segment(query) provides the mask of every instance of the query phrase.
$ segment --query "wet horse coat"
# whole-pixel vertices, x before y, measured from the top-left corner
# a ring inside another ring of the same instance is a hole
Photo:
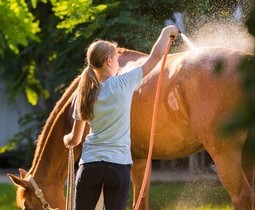
[[[205,149],[211,156],[215,163],[220,180],[228,192],[236,210],[253,210],[252,180],[247,178],[241,166],[242,149],[248,132],[244,130],[238,131],[230,136],[222,136],[218,134],[219,125],[231,117],[241,101],[243,96],[240,77],[236,71],[240,61],[248,54],[243,52],[225,48],[207,47],[168,56],[163,77],[155,136],[155,141],[153,151],[153,159],[167,160],[184,157]],[[63,144],[63,136],[71,131],[72,121],[71,115],[73,107],[72,103],[73,95],[79,80],[79,76],[71,85],[57,104],[47,121],[39,140],[32,166],[28,173],[32,174],[44,193],[46,199],[53,208],[64,209],[65,204],[63,191],[67,168],[67,157],[68,153]],[[131,116],[131,130],[132,152],[134,163],[132,170],[132,175],[134,195],[133,202],[137,199],[140,188],[148,150],[152,113],[157,79],[161,63],[159,63],[150,74],[145,77],[139,89],[134,93]],[[35,196],[30,183],[26,180],[28,175],[23,173],[21,177],[9,176],[18,187],[17,197],[19,206],[41,210],[41,204]],[[120,60],[120,65],[125,66],[128,61],[146,57],[146,55],[138,52],[124,50]],[[139,209],[148,209],[148,187]],[[75,151],[77,159],[80,153],[81,145]],[[246,170],[252,172],[252,166]],[[88,133],[87,129],[84,136]]]

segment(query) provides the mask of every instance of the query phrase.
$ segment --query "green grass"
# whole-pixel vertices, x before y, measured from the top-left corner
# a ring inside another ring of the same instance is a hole
[[[150,191],[150,210],[233,210],[230,199],[228,195],[222,186],[217,182],[194,182],[192,183],[152,183]],[[16,189],[13,185],[9,184],[0,184],[0,210],[19,210],[16,206],[15,199],[15,195]],[[130,198],[128,210],[131,210],[131,200]]]
[[[225,190],[220,183],[216,182],[190,182],[186,183],[180,182],[173,183],[154,183],[151,185],[150,194],[149,205],[151,210],[233,210],[230,198]],[[130,202],[128,210],[131,210],[131,200]]]
[[[14,185],[8,184],[0,184],[0,210],[16,210],[20,209],[16,206],[16,187]]]

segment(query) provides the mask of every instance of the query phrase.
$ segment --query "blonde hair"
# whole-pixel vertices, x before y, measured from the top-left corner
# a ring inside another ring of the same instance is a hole
[[[87,50],[86,57],[87,66],[82,72],[78,88],[77,107],[79,116],[82,120],[89,121],[94,117],[94,111],[93,107],[99,93],[100,89],[100,84],[98,80],[94,71],[94,68],[98,68],[102,67],[105,60],[109,57],[113,55],[116,51],[117,44],[114,42],[110,42],[102,40],[97,40],[91,44]]]

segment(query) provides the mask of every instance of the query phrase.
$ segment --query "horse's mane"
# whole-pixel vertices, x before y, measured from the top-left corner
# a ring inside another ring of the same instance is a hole
[[[71,83],[69,87],[66,90],[58,102],[57,102],[52,111],[47,119],[42,131],[40,135],[38,136],[36,149],[35,151],[34,158],[32,164],[31,171],[36,168],[37,164],[38,163],[39,163],[40,156],[42,152],[41,152],[44,148],[47,142],[47,137],[51,131],[52,127],[53,126],[54,126],[55,121],[57,118],[59,113],[68,103],[71,98],[72,95],[75,91],[78,86],[80,76],[77,76]]]

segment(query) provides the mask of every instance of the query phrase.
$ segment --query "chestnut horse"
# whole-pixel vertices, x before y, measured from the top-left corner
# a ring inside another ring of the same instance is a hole
[[[215,164],[220,180],[231,198],[235,210],[252,210],[254,205],[253,184],[253,162],[243,170],[242,163],[242,151],[247,135],[247,130],[240,130],[230,135],[220,135],[218,131],[221,124],[229,119],[242,101],[243,96],[241,79],[237,69],[241,61],[249,55],[244,52],[228,48],[216,47],[206,47],[174,54],[168,55],[162,81],[159,106],[159,111],[157,117],[153,155],[153,159],[162,160],[169,160],[188,156],[204,149],[209,153]],[[18,186],[17,195],[17,205],[24,209],[32,209],[41,210],[42,202],[35,196],[34,189],[29,178],[32,176],[44,194],[44,198],[51,207],[46,209],[58,208],[64,210],[65,206],[64,187],[67,174],[68,151],[63,144],[63,136],[70,132],[73,122],[71,115],[73,108],[73,99],[79,80],[78,76],[63,95],[48,118],[40,136],[39,136],[34,158],[31,169],[27,173],[20,169],[20,177],[8,174],[14,184]],[[133,204],[137,199],[142,182],[149,144],[152,113],[158,75],[161,67],[161,61],[144,79],[140,87],[134,94],[132,105],[131,123],[132,154],[134,162],[132,169],[133,195]],[[119,59],[120,67],[138,65],[129,61],[143,60],[147,55],[139,52],[124,49]],[[149,209],[148,204],[149,180],[139,209],[144,210]],[[75,159],[77,160],[81,151],[81,144],[75,148]],[[85,129],[84,136],[88,133],[88,128]]]

